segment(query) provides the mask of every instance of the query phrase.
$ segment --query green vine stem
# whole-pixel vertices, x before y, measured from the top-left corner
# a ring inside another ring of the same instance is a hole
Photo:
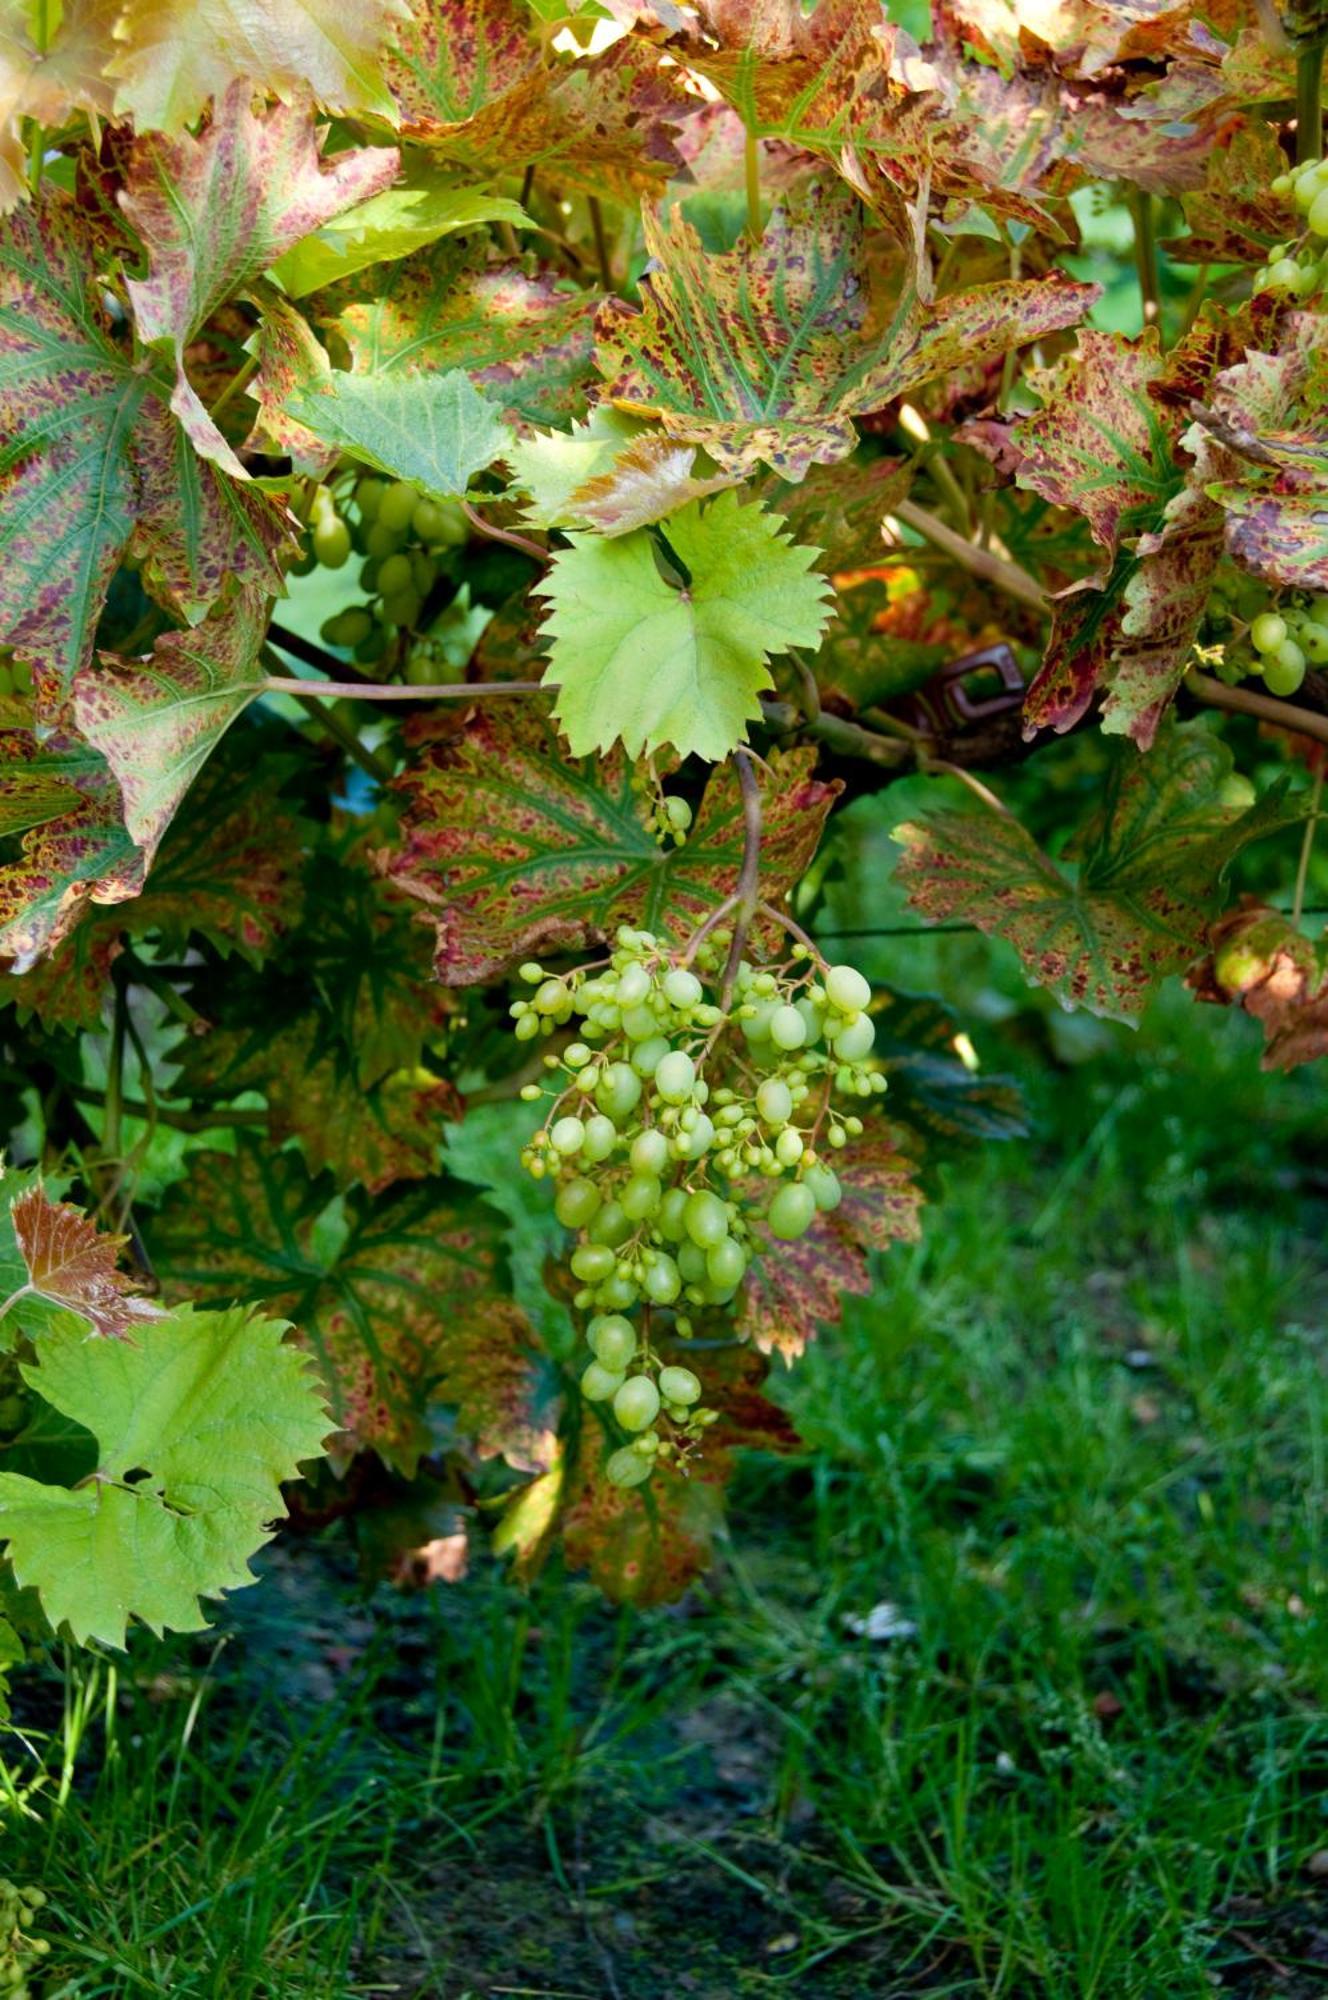
[[[747,217],[747,233],[753,243],[759,243],[763,233],[763,226],[761,209],[759,143],[755,133],[749,128],[745,131],[744,156]]]
[[[1321,756],[1316,768],[1309,815],[1304,830],[1295,881],[1291,917],[1292,926],[1299,926],[1303,912],[1305,893],[1323,796],[1325,759]]]
[[[1131,192],[1129,204],[1134,226],[1134,252],[1141,299],[1143,327],[1160,326],[1160,293],[1152,195],[1137,188]]]
[[[741,791],[744,826],[744,846],[736,893],[736,910],[733,936],[724,973],[721,1004],[725,1013],[729,1010],[734,985],[752,922],[759,905],[762,822],[762,800],[751,752],[739,747],[733,758]]]
[[[936,516],[907,499],[896,503],[893,514],[981,580],[988,582],[1008,595],[1041,611],[1045,611],[1045,592],[1037,580],[1015,563],[975,544],[956,532]]]
[[[1328,42],[1321,37],[1299,51],[1297,62],[1296,147],[1298,164],[1321,158],[1323,150],[1323,128],[1322,113],[1324,56]]]

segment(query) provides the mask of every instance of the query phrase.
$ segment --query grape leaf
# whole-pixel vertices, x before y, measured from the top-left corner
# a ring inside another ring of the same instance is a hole
[[[790,1364],[815,1336],[819,1325],[839,1322],[845,1296],[866,1294],[872,1286],[866,1251],[887,1248],[892,1242],[914,1240],[920,1232],[918,1213],[923,1199],[912,1164],[891,1127],[878,1122],[833,1161],[845,1192],[839,1209],[818,1216],[805,1236],[792,1242],[772,1240],[758,1220],[753,1231],[759,1254],[754,1257],[738,1301],[738,1328],[764,1354],[778,1352]]]
[[[39,50],[16,17],[0,23],[0,213],[8,209],[24,192],[28,157],[21,123],[26,117],[38,124],[58,129],[78,110],[96,117],[110,117],[114,89],[103,72],[114,50],[112,31],[123,0],[64,0],[57,26]]]
[[[498,412],[461,368],[422,377],[388,373],[356,374],[333,372],[319,390],[300,388],[288,399],[287,412],[319,436],[390,476],[407,479],[441,496],[464,496],[472,477],[504,452],[509,433]]]
[[[301,311],[270,291],[264,297],[262,319],[249,340],[250,357],[258,364],[247,390],[258,406],[249,440],[250,447],[290,458],[295,472],[322,479],[337,458],[336,449],[287,412],[287,403],[296,392],[311,394],[326,388],[332,371],[328,355]]]
[[[120,790],[104,759],[83,740],[56,732],[39,741],[31,732],[0,731],[0,795],[9,796],[5,776],[10,769],[35,771],[73,790],[79,803],[53,819],[42,812],[38,822],[23,837],[20,857],[0,863],[0,957],[29,964],[58,945],[77,923],[85,901],[119,904],[140,893],[144,878],[144,859],[125,828]]]
[[[984,361],[1080,320],[1098,292],[1060,277],[980,286],[921,306],[913,278],[890,305],[874,297],[860,205],[848,192],[811,181],[773,213],[759,245],[744,236],[730,253],[706,254],[697,232],[677,208],[665,224],[647,212],[643,222],[651,264],[638,310],[612,298],[599,309],[596,358],[608,398],[634,414],[658,418],[670,436],[703,446],[723,471],[746,472],[760,461],[796,481],[814,462],[835,463],[855,447],[854,417],[877,409],[952,367]]]
[[[934,999],[898,992],[885,995],[884,1005],[872,1008],[876,1027],[875,1056],[889,1084],[888,1104],[892,1121],[905,1125],[925,1139],[951,1143],[1005,1140],[1025,1135],[1028,1129],[1027,1112],[1019,1086],[1011,1078],[968,1069],[955,1052],[959,1023],[947,1007]]]
[[[1239,1007],[1261,1022],[1265,1036],[1262,1068],[1287,1069],[1328,1055],[1328,971],[1325,967],[1323,947],[1303,935],[1285,913],[1255,903],[1234,911],[1209,931],[1207,956],[1189,971],[1187,982],[1201,1000]]]
[[[674,143],[681,122],[695,114],[697,104],[678,69],[661,67],[656,53],[625,39],[591,59],[547,55],[532,33],[531,16],[518,0],[419,0],[412,28],[401,37],[388,66],[404,135],[424,142],[434,155],[461,162],[482,176],[509,173],[519,166],[553,176],[561,189],[601,195],[630,204],[684,170]]]
[[[301,906],[300,849],[304,830],[295,815],[275,798],[269,770],[245,748],[208,766],[166,834],[143,892],[104,911],[83,903],[78,924],[47,960],[0,985],[0,996],[15,1006],[21,1020],[37,1015],[46,1027],[95,1028],[100,1024],[112,965],[120,950],[120,934],[158,938],[167,951],[182,955],[193,938],[203,936],[224,956],[236,951],[252,964],[262,963],[295,922]]]
[[[705,1453],[688,1479],[671,1469],[660,1468],[646,1489],[625,1490],[611,1485],[603,1471],[609,1448],[599,1421],[585,1423],[575,1461],[566,1476],[566,1500],[561,1522],[564,1558],[571,1569],[587,1569],[594,1583],[613,1601],[644,1605],[675,1601],[711,1565],[715,1537],[723,1521],[721,1487],[727,1467],[718,1454]]]
[[[176,375],[170,404],[198,451],[239,478],[248,476],[185,373],[185,350],[217,309],[302,238],[335,215],[390,187],[400,160],[395,148],[355,149],[338,153],[325,165],[319,161],[317,129],[308,106],[278,105],[256,115],[251,81],[239,80],[218,98],[212,118],[199,136],[141,136],[132,149],[120,202],[148,252],[149,276],[127,282],[140,339],[169,357]]]
[[[148,1300],[133,1295],[129,1277],[117,1269],[118,1256],[129,1239],[99,1231],[94,1221],[71,1203],[51,1201],[39,1181],[9,1202],[10,1221],[26,1273],[26,1288],[44,1300],[74,1312],[90,1324],[95,1335],[124,1337],[144,1321],[157,1317],[161,1310]],[[22,1295],[22,1288],[11,1294],[5,1311]]]
[[[294,244],[273,262],[273,273],[290,298],[299,298],[346,278],[364,268],[419,252],[442,236],[496,222],[519,228],[533,225],[517,201],[462,184],[438,171],[412,167],[390,188],[332,217]]]
[[[281,1323],[252,1317],[241,1306],[219,1315],[185,1308],[137,1327],[133,1342],[90,1342],[77,1322],[45,1337],[23,1378],[47,1403],[91,1432],[98,1443],[98,1465],[91,1480],[72,1490],[0,1471],[0,1532],[19,1583],[36,1588],[52,1625],[67,1625],[76,1642],[123,1646],[130,1617],[154,1629],[198,1630],[206,1625],[199,1600],[254,1582],[248,1559],[270,1536],[269,1522],[285,1512],[279,1482],[294,1477],[300,1462],[319,1455],[328,1423],[305,1357],[284,1343]]]
[[[198,628],[161,635],[147,662],[121,660],[109,655],[77,676],[73,688],[73,713],[84,738],[102,753],[119,784],[126,826],[149,866],[164,833],[194,777],[233,722],[262,691],[267,677],[257,661],[267,622],[267,603],[253,592],[233,592],[223,599]]]
[[[357,275],[310,297],[307,308],[314,322],[345,347],[356,373],[393,374],[408,381],[455,368],[463,368],[500,408],[530,422],[552,423],[581,412],[591,368],[595,297],[563,289],[547,271],[531,275],[519,264],[489,264],[487,237],[445,238],[428,253]]]
[[[523,517],[530,525],[545,529],[589,525],[571,507],[572,496],[589,481],[609,470],[627,446],[644,434],[643,425],[608,406],[597,403],[584,423],[574,423],[568,431],[533,430],[514,439],[505,457],[511,472],[511,490],[524,496]]]
[[[665,853],[643,824],[627,761],[616,751],[603,760],[570,761],[543,720],[523,705],[479,709],[461,734],[427,722],[412,729],[412,758],[396,784],[407,800],[398,845],[378,857],[391,882],[430,910],[437,924],[436,976],[450,987],[488,981],[539,950],[572,949],[610,935],[620,922],[640,925],[680,942],[736,888],[743,850],[743,816],[736,776],[726,764],[711,777],[685,846]],[[758,770],[763,809],[762,868],[766,895],[777,902],[806,870],[839,786],[813,777],[813,750],[769,753],[769,776]]]
[[[656,435],[645,435],[628,444],[607,468],[586,479],[570,496],[569,509],[575,521],[611,539],[659,521],[700,500],[723,490],[732,484],[732,475],[695,476],[696,448]]]
[[[1114,753],[1100,807],[1066,850],[1074,875],[1042,853],[1027,830],[1009,815],[947,811],[896,827],[894,837],[905,850],[897,871],[913,907],[932,921],[960,917],[1011,941],[1031,983],[1047,986],[1067,1009],[1080,1006],[1107,1018],[1134,1022],[1160,979],[1193,961],[1224,897],[1222,871],[1230,852],[1244,837],[1241,816],[1220,804],[1220,784],[1231,768],[1230,752],[1202,723],[1172,726],[1146,759],[1123,747]]]
[[[766,663],[769,656],[796,646],[815,647],[827,618],[828,585],[811,568],[817,552],[788,542],[779,519],[724,492],[705,506],[694,502],[668,520],[669,547],[686,580],[679,588],[658,567],[654,540],[645,529],[616,540],[574,536],[536,589],[550,604],[545,630],[553,643],[545,683],[559,690],[554,713],[575,756],[609,750],[619,739],[633,758],[665,746],[717,761],[744,739],[748,722],[760,715],[757,691],[773,685]]]
[[[525,1322],[504,1292],[503,1218],[479,1198],[442,1180],[413,1184],[371,1203],[357,1193],[334,1199],[329,1181],[311,1181],[299,1157],[242,1136],[234,1154],[194,1153],[188,1179],[172,1188],[148,1236],[155,1266],[170,1285],[206,1302],[248,1296],[291,1318],[325,1373],[343,1448],[371,1448],[409,1476],[430,1441],[425,1418],[434,1401],[457,1406],[459,1426],[485,1456],[500,1452],[515,1466],[538,1469],[545,1446]]]
[[[104,261],[125,249],[52,190],[38,207],[9,216],[0,230],[0,641],[40,665],[43,682],[62,690],[90,657],[95,628],[114,568],[130,545],[143,560],[144,579],[170,606],[195,619],[215,600],[227,576],[275,594],[284,588],[274,554],[288,539],[280,509],[251,483],[238,484],[198,457],[167,406],[171,387],[154,373],[135,366],[102,304],[96,276]]]
[[[1251,122],[1240,125],[1223,146],[1210,148],[1203,187],[1181,197],[1189,234],[1169,239],[1164,246],[1172,261],[1191,263],[1265,263],[1272,246],[1288,236],[1289,214],[1287,199],[1271,192],[1270,182],[1284,170],[1286,160],[1271,128]]]
[[[395,122],[394,105],[383,78],[379,55],[396,22],[410,18],[404,0],[269,0],[259,9],[241,0],[138,0],[122,10],[116,35],[122,47],[107,72],[117,80],[116,110],[143,131],[151,128],[178,131],[194,120],[209,98],[221,96],[237,79],[284,99],[310,94],[323,105],[340,111],[369,111]]]
[[[863,104],[884,89],[897,30],[859,0],[823,0],[809,15],[793,0],[698,0],[697,31],[672,42],[689,67],[704,75],[736,110],[746,129],[762,138],[782,138],[807,150],[836,153],[854,130]]]

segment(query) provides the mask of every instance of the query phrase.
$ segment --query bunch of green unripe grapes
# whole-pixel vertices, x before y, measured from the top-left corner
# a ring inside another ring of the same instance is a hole
[[[1265,266],[1256,274],[1255,289],[1282,292],[1305,298],[1323,290],[1328,283],[1328,249],[1323,248],[1328,235],[1328,158],[1309,161],[1275,178],[1271,184],[1272,192],[1288,198],[1306,221],[1300,236],[1272,248]]]
[[[524,1098],[553,1100],[521,1160],[532,1176],[556,1180],[555,1215],[576,1237],[569,1262],[592,1356],[580,1380],[588,1399],[608,1406],[625,1440],[608,1460],[607,1477],[619,1487],[642,1484],[661,1460],[685,1460],[715,1415],[701,1406],[702,1384],[690,1368],[660,1362],[653,1345],[661,1327],[686,1342],[696,1330],[689,1309],[732,1309],[763,1236],[794,1242],[843,1197],[830,1157],[863,1130],[862,1118],[843,1104],[863,1104],[886,1087],[873,1061],[869,984],[853,966],[820,964],[801,943],[783,965],[763,969],[742,958],[728,975],[730,936],[718,930],[690,952],[672,956],[651,932],[622,927],[608,960],[559,976],[531,961],[520,974],[533,991],[510,1008],[519,1041],[575,1034],[545,1057],[547,1082],[523,1087]]]
[[[31,1935],[27,1928],[47,1901],[45,1892],[33,1886],[21,1887],[6,1879],[0,1879],[0,1991],[7,2000],[31,2000],[27,1976],[35,1964],[50,1954],[49,1940]]]
[[[1286,698],[1299,691],[1308,667],[1328,664],[1328,593],[1322,593],[1303,601],[1288,598],[1252,618],[1248,635],[1253,653],[1251,669],[1261,675],[1270,694]]]
[[[315,489],[308,512],[310,558],[305,565],[341,569],[356,552],[365,558],[358,583],[366,601],[345,608],[324,622],[321,635],[326,643],[351,651],[358,663],[371,666],[384,657],[397,632],[417,630],[426,602],[442,574],[446,554],[469,541],[470,529],[459,502],[433,499],[410,482],[363,476],[339,499],[323,484]]]

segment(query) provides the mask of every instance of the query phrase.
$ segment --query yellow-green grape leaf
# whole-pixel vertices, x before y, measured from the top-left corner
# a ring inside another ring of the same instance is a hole
[[[300,298],[360,270],[416,252],[445,235],[498,222],[517,228],[531,228],[531,219],[516,200],[457,183],[434,170],[416,169],[401,182],[326,220],[285,251],[271,268],[290,298]]]
[[[760,715],[757,693],[773,685],[766,661],[792,647],[816,647],[828,617],[829,583],[813,569],[819,551],[791,543],[780,519],[725,492],[708,504],[692,503],[668,521],[668,548],[684,581],[671,580],[656,560],[657,542],[645,528],[613,540],[581,535],[556,556],[540,591],[550,602],[545,631],[553,643],[546,681],[560,690],[554,714],[575,756],[608,750],[619,740],[632,758],[672,745],[680,754],[720,760],[745,738],[747,724]]]
[[[472,477],[504,452],[510,435],[498,411],[460,368],[434,377],[333,372],[321,388],[299,388],[287,399],[286,410],[319,437],[390,476],[410,480],[430,492],[448,497],[464,496]]]
[[[58,1412],[91,1431],[99,1446],[96,1472],[73,1491],[11,1473],[0,1473],[0,1529],[18,1582],[36,1588],[52,1625],[67,1625],[75,1640],[122,1646],[131,1617],[156,1630],[200,1630],[206,1623],[199,1600],[255,1581],[248,1563],[284,1510],[280,1484],[320,1452],[330,1424],[306,1355],[285,1342],[286,1326],[238,1306],[217,1314],[186,1307],[136,1328],[133,1343],[89,1340],[81,1320],[45,1334],[36,1364],[22,1369],[29,1386]]]
[[[140,129],[179,130],[238,78],[247,79],[257,91],[288,99],[309,95],[326,107],[340,111],[368,110],[395,123],[395,106],[383,79],[379,58],[384,44],[410,14],[403,0],[265,0],[261,7],[248,0],[132,0],[120,9],[117,37],[121,47],[107,71],[117,80],[116,110]]]

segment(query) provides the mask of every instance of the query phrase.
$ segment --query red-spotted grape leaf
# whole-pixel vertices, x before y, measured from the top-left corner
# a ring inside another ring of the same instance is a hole
[[[1209,149],[1203,187],[1181,197],[1189,234],[1170,239],[1165,246],[1172,260],[1190,263],[1265,263],[1271,246],[1294,233],[1287,199],[1272,192],[1270,182],[1284,170],[1287,161],[1272,131],[1265,125],[1248,121],[1237,128],[1224,146]]]
[[[739,1299],[738,1328],[763,1354],[779,1353],[788,1364],[806,1349],[820,1325],[838,1323],[846,1296],[864,1294],[871,1288],[867,1251],[887,1249],[894,1242],[915,1240],[920,1233],[919,1212],[923,1199],[913,1162],[901,1148],[901,1136],[887,1124],[873,1122],[861,1138],[831,1157],[844,1191],[839,1209],[818,1216],[805,1236],[792,1242],[776,1241],[757,1222],[755,1232],[760,1251],[750,1267]]]
[[[20,856],[0,864],[0,957],[28,965],[57,946],[77,923],[86,902],[119,904],[140,893],[144,877],[144,859],[125,828],[120,790],[105,760],[83,740],[55,732],[41,741],[25,730],[0,731],[0,797],[7,796],[6,773],[11,770],[40,773],[76,793],[78,804],[52,818],[44,812],[23,836]]]
[[[296,922],[302,904],[301,847],[304,831],[296,815],[274,796],[276,785],[265,765],[244,769],[242,751],[234,761],[223,756],[203,772],[164,838],[144,891],[107,909],[82,903],[80,921],[49,958],[0,984],[0,998],[15,1006],[21,1020],[36,1015],[46,1028],[94,1028],[100,1025],[112,966],[121,948],[120,935],[158,940],[167,953],[182,955],[193,938],[203,937],[224,956],[235,953],[256,966],[266,959]]]
[[[388,879],[427,908],[437,924],[436,974],[446,985],[467,985],[495,978],[534,952],[578,947],[609,935],[621,923],[637,924],[680,942],[733,891],[742,861],[743,819],[736,776],[726,764],[711,777],[685,846],[664,852],[643,824],[627,761],[616,751],[605,759],[568,760],[544,719],[525,705],[480,708],[460,734],[434,722],[413,726],[411,759],[397,784],[407,803],[398,844],[379,857]],[[813,777],[814,751],[771,752],[769,778],[760,772],[763,802],[762,867],[766,894],[777,900],[807,868],[838,786]]]
[[[426,1414],[433,1403],[454,1405],[459,1428],[485,1456],[500,1453],[519,1468],[540,1469],[545,1442],[525,1321],[505,1291],[504,1219],[473,1193],[437,1179],[404,1187],[371,1203],[357,1193],[337,1197],[328,1179],[311,1180],[299,1156],[241,1136],[235,1153],[193,1153],[188,1178],[174,1186],[147,1234],[154,1267],[175,1294],[214,1304],[244,1296],[288,1317],[317,1357],[327,1382],[343,1450],[369,1448],[409,1475],[429,1443]]]
[[[828,618],[829,587],[813,566],[819,550],[791,542],[780,519],[726,491],[706,504],[692,503],[668,521],[668,547],[677,564],[677,580],[662,574],[655,540],[645,529],[612,541],[596,535],[572,536],[570,548],[558,552],[535,592],[547,600],[550,658],[544,683],[559,690],[554,715],[575,756],[609,750],[619,740],[633,757],[667,748],[713,761],[724,757],[746,737],[747,724],[760,716],[758,693],[774,686],[766,661],[799,646],[815,649]]]
[[[121,205],[145,245],[150,272],[146,279],[130,279],[127,286],[140,339],[169,358],[176,375],[171,405],[197,450],[238,477],[248,476],[189,381],[184,365],[185,349],[219,307],[258,276],[298,240],[344,210],[389,187],[400,159],[395,148],[351,149],[320,163],[317,130],[308,106],[278,105],[256,114],[251,80],[240,80],[219,97],[210,121],[198,136],[153,134],[139,138],[130,155]]]
[[[623,40],[596,58],[571,60],[540,48],[528,10],[516,0],[416,0],[413,24],[397,45],[388,64],[403,135],[424,143],[434,153],[482,174],[508,173],[518,166],[553,175],[559,186],[629,202],[681,172],[683,164],[674,144],[679,126],[698,109],[677,67],[662,68],[654,51]]]
[[[563,286],[547,271],[530,275],[520,264],[489,264],[486,237],[452,237],[424,255],[360,273],[305,300],[311,319],[347,351],[355,371],[408,378],[462,367],[499,407],[529,421],[551,423],[582,412],[591,367],[595,297]]]
[[[952,367],[987,360],[1079,321],[1097,295],[1096,289],[1061,278],[984,285],[922,305],[911,280],[889,307],[873,296],[860,205],[845,191],[812,181],[773,213],[759,245],[745,237],[728,253],[710,254],[678,208],[666,224],[646,212],[644,227],[651,264],[638,310],[611,298],[599,310],[597,356],[609,399],[633,413],[658,418],[670,436],[703,446],[724,470],[744,472],[761,462],[796,480],[815,462],[830,464],[848,455],[855,443],[854,417],[874,410]]]
[[[229,727],[262,690],[267,677],[257,662],[267,623],[266,602],[255,593],[238,591],[228,594],[196,629],[162,635],[147,661],[120,660],[108,655],[76,677],[73,690],[73,714],[84,737],[105,757],[120,786],[127,829],[149,863],[193,779]]]
[[[1209,931],[1207,956],[1189,972],[1188,982],[1201,1000],[1240,1007],[1263,1024],[1265,1038],[1262,1066],[1266,1069],[1287,1069],[1328,1055],[1328,973],[1323,946],[1304,936],[1285,913],[1258,904],[1235,910]]]
[[[64,0],[57,26],[40,50],[26,32],[20,7],[0,27],[0,213],[8,209],[25,192],[28,155],[22,124],[24,118],[59,129],[77,111],[108,118],[112,110],[114,89],[104,70],[114,51],[112,33],[123,0]]]
[[[705,76],[737,111],[746,129],[763,138],[782,138],[807,150],[836,153],[861,119],[863,106],[883,91],[897,31],[885,22],[881,11],[861,5],[859,0],[824,0],[808,14],[796,0],[698,0],[697,31],[672,43],[688,66]]]
[[[263,1022],[245,1030],[215,1032],[185,1049],[182,1084],[192,1094],[231,1097],[250,1090],[261,1090],[267,1099],[269,1133],[275,1147],[296,1138],[312,1174],[329,1173],[339,1189],[362,1185],[373,1196],[400,1180],[422,1180],[437,1172],[444,1125],[461,1114],[461,1100],[453,1084],[424,1070],[400,1069],[380,1074],[368,1083],[360,1078],[354,1052],[345,1050],[316,1015],[307,1012],[278,1030]]]
[[[714,1539],[723,1522],[721,1490],[726,1467],[715,1453],[704,1452],[689,1476],[662,1466],[645,1489],[624,1490],[609,1483],[604,1470],[610,1446],[599,1421],[591,1417],[583,1426],[576,1459],[566,1477],[566,1502],[561,1521],[564,1558],[571,1569],[586,1569],[597,1586],[613,1601],[644,1605],[675,1601],[712,1564]]]
[[[255,487],[234,482],[198,457],[168,407],[169,383],[134,363],[100,297],[96,274],[123,246],[54,191],[32,210],[16,212],[0,224],[0,639],[40,668],[40,685],[62,690],[89,658],[96,624],[113,571],[127,547],[140,556],[149,587],[189,619],[201,616],[229,576],[276,594],[283,587],[273,554],[287,539],[280,510]]]
[[[254,448],[290,457],[294,471],[321,479],[337,458],[337,449],[292,415],[288,406],[297,393],[314,394],[327,387],[332,371],[328,356],[302,312],[272,292],[265,293],[262,318],[248,345],[257,367],[248,389],[258,406],[249,443]]]
[[[133,1293],[131,1278],[116,1267],[128,1238],[101,1232],[94,1221],[73,1204],[50,1200],[39,1181],[10,1202],[10,1220],[27,1275],[27,1289],[50,1303],[66,1308],[89,1322],[94,1335],[126,1338],[135,1326],[161,1314],[157,1305]]]
[[[267,0],[258,8],[242,0],[137,0],[119,9],[117,58],[107,67],[117,81],[116,110],[133,119],[138,129],[178,131],[194,120],[210,98],[220,97],[239,78],[261,93],[288,99],[311,95],[330,110],[373,112],[392,121],[395,109],[383,77],[380,59],[384,44],[409,16],[404,0]]]
[[[1328,355],[1321,317],[1303,312],[1289,315],[1280,328],[1277,353],[1252,352],[1216,376],[1209,407],[1185,435],[1184,445],[1195,454],[1195,480],[1224,515],[1226,547],[1239,563],[1273,584],[1316,590],[1328,588],[1328,512],[1322,492],[1328,469],[1325,416],[1328,411]]]
[[[1081,1006],[1106,1018],[1135,1021],[1159,980],[1191,963],[1224,899],[1222,872],[1231,851],[1258,828],[1221,803],[1220,787],[1231,766],[1229,750],[1202,723],[1191,723],[1165,731],[1145,759],[1123,746],[1114,753],[1099,809],[1065,850],[1074,872],[1042,854],[1028,830],[1010,815],[949,811],[899,826],[894,837],[905,850],[897,871],[911,905],[930,921],[961,918],[1012,943],[1031,983],[1047,986],[1067,1008]]]

